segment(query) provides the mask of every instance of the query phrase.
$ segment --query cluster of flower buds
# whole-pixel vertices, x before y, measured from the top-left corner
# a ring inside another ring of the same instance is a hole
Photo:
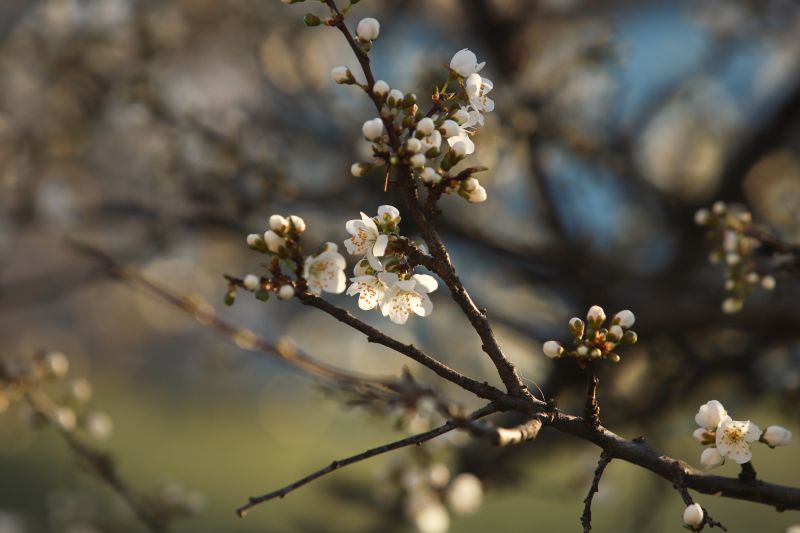
[[[560,343],[553,340],[545,342],[543,346],[543,351],[548,358],[575,357],[579,365],[584,366],[588,361],[605,359],[615,363],[620,361],[620,356],[613,351],[620,345],[633,344],[637,343],[637,334],[631,328],[635,321],[635,316],[630,310],[619,311],[612,319],[609,327],[605,329],[606,316],[604,310],[596,304],[589,309],[586,323],[576,316],[570,319],[568,328],[573,337],[573,348],[568,350]]]
[[[270,256],[269,271],[272,276],[260,276],[249,274],[240,279],[226,276],[229,282],[228,290],[225,297],[225,303],[229,305],[234,304],[237,287],[254,293],[256,298],[265,301],[273,291],[279,298],[285,300],[295,296],[298,281],[303,280],[307,289],[312,293],[318,295],[323,291],[339,294],[344,291],[346,283],[344,271],[346,264],[344,257],[339,253],[337,244],[329,242],[324,244],[317,253],[303,258],[299,240],[300,236],[306,229],[306,222],[298,216],[294,215],[287,217],[275,214],[269,218],[269,229],[263,235],[251,234],[247,236],[246,243],[251,249]]]
[[[389,504],[395,505],[399,495],[406,518],[422,533],[444,533],[450,529],[450,514],[471,514],[479,509],[483,501],[483,485],[479,478],[471,473],[463,472],[453,476],[447,465],[441,462],[431,462],[427,459],[423,459],[426,464],[406,463],[390,465],[389,471],[383,473],[380,480],[379,495]]]
[[[424,274],[415,274],[402,246],[398,246],[400,214],[395,207],[388,205],[379,206],[377,216],[371,217],[361,212],[361,219],[350,220],[346,224],[346,230],[352,236],[343,243],[349,254],[359,257],[354,269],[352,283],[347,290],[348,295],[359,295],[358,304],[360,309],[366,310],[378,309],[393,322],[397,324],[405,324],[411,315],[428,316],[434,308],[428,294],[437,289],[438,283],[432,276]]]
[[[356,162],[351,167],[351,173],[357,177],[363,176],[374,166],[394,167],[402,163],[428,187],[439,187],[442,193],[457,193],[471,203],[486,201],[486,190],[472,174],[485,170],[484,166],[460,170],[454,168],[476,149],[471,137],[484,122],[484,113],[494,110],[494,103],[487,95],[493,88],[493,83],[478,73],[484,66],[469,49],[462,49],[452,58],[447,82],[443,88],[436,88],[432,98],[436,105],[427,115],[418,108],[416,95],[391,88],[385,81],[379,80],[371,87],[359,84],[348,67],[335,67],[330,75],[336,83],[360,85],[380,106],[380,116],[366,121],[362,127],[362,134],[372,145],[373,159],[369,162]],[[357,33],[362,45],[378,34],[379,24],[375,19],[364,19],[359,23]],[[457,89],[448,92],[451,83],[458,84]]]
[[[766,290],[774,290],[776,282],[772,275],[761,275],[755,270],[754,251],[761,245],[760,241],[749,234],[752,224],[752,215],[741,206],[733,205],[729,206],[719,201],[714,203],[710,209],[702,208],[695,213],[695,221],[699,226],[708,227],[707,237],[713,242],[713,248],[709,255],[710,263],[717,264],[723,262],[727,267],[725,278],[725,289],[728,294],[722,304],[722,310],[727,314],[732,314],[741,310],[745,299],[759,286]]]
[[[767,444],[771,448],[786,445],[791,442],[791,432],[780,426],[769,426],[762,432],[758,426],[749,421],[736,421],[731,418],[721,403],[716,400],[712,400],[701,406],[695,417],[695,421],[699,427],[693,434],[694,438],[703,445],[708,446],[701,454],[700,463],[707,468],[712,468],[722,465],[727,456],[740,465],[751,461],[752,455],[750,444],[757,441]]]
[[[47,422],[65,431],[81,430],[94,439],[103,440],[109,437],[113,429],[113,423],[110,416],[102,412],[84,410],[91,397],[93,390],[90,382],[84,378],[67,379],[70,365],[68,357],[60,352],[42,352],[30,360],[4,360],[0,369],[0,413],[6,411],[13,402],[27,402],[20,404],[20,412],[27,422],[33,424]],[[48,386],[61,386],[55,393],[49,392]]]

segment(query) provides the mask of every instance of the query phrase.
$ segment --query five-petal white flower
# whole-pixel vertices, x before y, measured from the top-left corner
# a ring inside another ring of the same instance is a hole
[[[325,246],[325,250],[317,255],[308,256],[305,260],[303,276],[308,285],[309,291],[318,296],[323,291],[338,294],[344,292],[346,285],[346,278],[344,271],[346,264],[345,258],[339,252],[336,243],[328,242]]]
[[[400,280],[394,273],[385,273],[381,280],[391,287],[381,303],[381,311],[384,316],[388,316],[393,323],[404,325],[412,313],[425,317],[430,315],[433,309],[433,304],[428,295],[438,287],[438,283],[432,276],[424,274],[415,274],[406,280]]]
[[[388,242],[388,235],[381,233],[374,220],[363,212],[361,214],[361,220],[354,219],[347,222],[346,227],[347,232],[351,235],[351,238],[343,242],[349,255],[364,255],[375,270],[383,270],[382,266],[380,262],[377,258],[384,255]]]
[[[749,421],[734,421],[727,415],[720,423],[717,429],[716,436],[716,447],[722,457],[729,457],[737,463],[742,464],[749,462],[752,458],[752,454],[750,448],[750,443],[758,440],[761,434],[761,430],[754,424]]]

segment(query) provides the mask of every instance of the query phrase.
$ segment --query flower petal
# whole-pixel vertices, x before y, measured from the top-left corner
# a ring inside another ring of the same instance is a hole
[[[388,235],[382,234],[377,236],[377,238],[373,247],[372,253],[377,257],[382,257],[385,253],[386,248],[388,244]]]

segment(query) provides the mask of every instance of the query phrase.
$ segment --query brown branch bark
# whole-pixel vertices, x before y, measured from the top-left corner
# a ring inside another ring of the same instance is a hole
[[[264,502],[277,498],[282,498],[291,492],[317,479],[346,466],[404,447],[412,445],[419,445],[459,427],[459,422],[449,421],[433,430],[377,447],[341,460],[334,460],[327,466],[308,475],[303,478],[280,489],[258,496],[249,497],[248,503],[235,510],[240,517],[244,517],[250,509]],[[475,420],[498,411],[494,405],[488,405],[467,416],[468,420]]]
[[[604,452],[602,452],[597,467],[594,473],[593,480],[584,501],[584,510],[581,518],[581,522],[583,526],[584,533],[589,533],[591,529],[591,507],[594,495],[599,491],[599,483],[606,468],[613,459]]]

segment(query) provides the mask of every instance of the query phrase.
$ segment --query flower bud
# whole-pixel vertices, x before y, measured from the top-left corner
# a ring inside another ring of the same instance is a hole
[[[74,411],[67,407],[59,406],[54,409],[51,419],[57,426],[66,431],[72,431],[76,426],[77,422],[77,418]]]
[[[457,136],[460,131],[459,125],[453,120],[448,119],[444,121],[441,127],[441,131],[445,137],[450,137]]]
[[[464,158],[467,154],[467,148],[466,144],[462,141],[458,141],[451,147],[451,151],[457,159]]]
[[[727,207],[725,203],[721,201],[717,201],[712,205],[712,209],[713,213],[717,215],[721,215],[725,213],[727,209]]]
[[[482,185],[478,185],[475,189],[468,193],[467,201],[471,203],[479,203],[484,202],[487,198],[487,194],[486,190]]]
[[[247,274],[243,280],[243,284],[246,289],[251,291],[255,291],[260,285],[260,280],[258,276],[251,274]]]
[[[89,381],[83,378],[76,378],[69,383],[68,390],[69,397],[73,400],[79,403],[85,403],[91,398],[93,390]]]
[[[88,434],[95,439],[100,440],[104,440],[108,438],[113,431],[113,422],[110,416],[101,412],[94,412],[88,414],[83,421],[82,425]]]
[[[569,330],[571,334],[575,337],[579,339],[583,337],[585,327],[584,323],[581,319],[577,317],[572,317],[569,322]]]
[[[278,291],[278,298],[282,300],[287,300],[292,298],[295,294],[295,288],[291,285],[287,284],[281,286]]]
[[[722,309],[723,313],[728,314],[734,314],[740,311],[743,307],[743,302],[741,299],[730,297],[724,300],[722,304]]]
[[[370,120],[365,121],[362,127],[362,132],[364,136],[367,140],[374,141],[379,139],[382,137],[384,130],[384,126],[383,122],[381,118],[375,118]]]
[[[388,104],[392,107],[397,107],[401,105],[404,98],[404,94],[400,91],[396,89],[393,89],[389,92],[387,100]]]
[[[60,352],[49,352],[44,356],[43,363],[45,372],[51,377],[60,378],[66,375],[69,369],[69,361],[66,355]]]
[[[564,353],[564,349],[559,342],[551,340],[543,343],[543,351],[545,355],[549,358],[554,359],[559,357]]]
[[[635,331],[631,330],[627,330],[624,334],[621,341],[622,344],[627,344],[629,345],[636,344],[638,340],[638,336]]]
[[[264,233],[264,241],[269,251],[274,253],[278,253],[281,248],[286,245],[285,239],[273,231],[270,230]]]
[[[370,164],[357,162],[352,164],[350,169],[351,173],[354,177],[361,177],[365,175],[372,167]]]
[[[607,339],[612,342],[619,342],[622,338],[624,334],[623,329],[618,325],[613,325],[609,330],[606,336]]]
[[[587,320],[590,326],[594,329],[598,329],[603,323],[606,319],[606,315],[601,306],[593,305],[589,310],[587,314]]]
[[[702,507],[698,503],[694,503],[688,506],[687,506],[683,514],[683,520],[685,524],[694,529],[699,527],[703,523],[704,517],[704,513]]]
[[[692,435],[700,444],[709,444],[715,441],[709,437],[709,431],[705,428],[702,427],[695,430]]]
[[[304,22],[306,26],[311,27],[319,26],[322,22],[319,17],[311,13],[307,13],[304,17]]]
[[[380,30],[380,23],[374,18],[368,17],[363,19],[358,23],[356,31],[357,36],[363,41],[367,42],[374,41],[378,37]]]
[[[621,359],[619,355],[615,353],[610,353],[607,355],[607,359],[613,363],[619,363]]]
[[[772,448],[789,444],[791,440],[792,435],[790,431],[780,426],[773,425],[766,428],[761,436],[760,440]]]
[[[268,224],[270,229],[278,233],[282,233],[287,227],[288,222],[286,218],[280,215],[275,214],[270,216]]]
[[[247,246],[253,249],[258,249],[262,245],[263,241],[262,237],[257,234],[249,234],[246,239]]]
[[[426,160],[425,154],[418,153],[409,158],[409,162],[413,168],[421,168],[425,166]]]
[[[727,416],[727,412],[722,404],[716,400],[712,400],[700,406],[698,412],[695,416],[695,422],[702,428],[713,430],[717,428],[723,419]]]
[[[423,171],[419,174],[421,178],[424,183],[433,184],[433,185],[437,184],[441,181],[442,177],[431,167],[425,167]]]
[[[694,216],[694,220],[697,225],[702,226],[707,225],[710,220],[711,214],[707,208],[701,208],[696,211]]]
[[[378,96],[384,97],[390,92],[390,87],[387,82],[383,80],[379,80],[374,83],[373,89],[373,93]]]
[[[629,310],[622,310],[615,314],[612,320],[612,324],[616,324],[625,329],[631,328],[635,321],[635,315]]]
[[[760,279],[760,276],[755,272],[751,272],[747,274],[746,279],[747,282],[754,285],[758,283]]]
[[[298,234],[303,234],[306,230],[306,224],[304,220],[300,217],[295,215],[288,216],[288,220],[291,226]]]
[[[432,119],[428,117],[424,117],[417,123],[416,130],[425,136],[429,136],[434,133],[435,125]]]
[[[471,177],[463,180],[462,187],[464,191],[470,192],[474,191],[480,184],[476,178]]]
[[[351,84],[355,82],[355,80],[351,72],[348,67],[342,66],[337,66],[332,69],[331,74],[331,78],[335,83],[340,84]]]
[[[585,345],[580,345],[577,349],[576,351],[579,356],[584,357],[588,355],[589,351],[588,347]]]
[[[770,291],[775,289],[776,283],[774,276],[770,275],[765,275],[761,280],[761,287],[764,289]]]
[[[725,257],[725,261],[729,266],[733,266],[741,262],[741,256],[737,253],[732,253],[734,252],[730,253],[727,253]]]
[[[461,473],[452,480],[445,495],[446,500],[450,508],[457,514],[467,514],[475,512],[480,506],[483,500],[483,490],[481,481],[474,474],[468,473]]]
[[[413,154],[419,152],[422,148],[422,144],[420,140],[414,137],[410,137],[405,143],[405,148],[408,152]]]

